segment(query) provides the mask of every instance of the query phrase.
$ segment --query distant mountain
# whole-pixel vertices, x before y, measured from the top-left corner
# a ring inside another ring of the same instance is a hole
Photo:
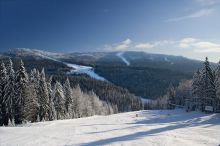
[[[130,52],[98,52],[76,53],[52,53],[47,51],[28,49],[13,49],[4,54],[4,55],[31,61],[32,65],[30,64],[33,68],[33,64],[37,64],[40,66],[47,68],[41,60],[47,61],[51,63],[55,63],[56,65],[53,69],[48,71],[50,73],[63,73],[67,72],[72,69],[61,62],[65,62],[74,64],[79,65],[89,66],[94,68],[94,72],[103,77],[108,81],[114,84],[128,89],[128,90],[136,95],[141,96],[144,98],[157,98],[165,93],[170,84],[176,85],[182,80],[187,79],[191,79],[195,71],[203,65],[201,61],[189,59],[181,56],[175,56],[159,54],[153,54],[142,52],[128,51]],[[36,62],[40,62],[41,66],[40,64]]]

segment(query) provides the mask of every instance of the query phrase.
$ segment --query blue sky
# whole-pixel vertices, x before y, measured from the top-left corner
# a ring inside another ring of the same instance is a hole
[[[143,51],[154,53],[177,55],[203,60],[205,56],[209,56],[210,60],[217,62],[220,58],[220,0],[0,0],[0,47],[1,51],[11,48],[29,48],[40,49],[57,52],[96,51],[124,51],[128,50]]]

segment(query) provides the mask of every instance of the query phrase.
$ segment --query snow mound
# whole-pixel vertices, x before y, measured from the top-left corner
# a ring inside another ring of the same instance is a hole
[[[124,52],[120,52],[116,54],[128,67],[130,64],[130,62],[123,56]]]
[[[0,127],[0,146],[47,146],[49,145],[54,146],[102,146],[106,145],[117,146],[190,146],[218,146],[220,143],[220,114],[206,114],[195,112],[186,113],[184,110],[153,110],[151,111],[142,111],[123,113],[107,116],[98,116],[69,120],[62,120],[30,124],[17,127]]]

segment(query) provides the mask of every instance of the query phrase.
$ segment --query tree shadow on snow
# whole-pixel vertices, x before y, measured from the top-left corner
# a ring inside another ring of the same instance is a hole
[[[134,140],[144,137],[149,136],[153,136],[159,133],[161,133],[166,131],[175,130],[173,129],[183,128],[187,126],[186,124],[181,124],[183,125],[173,125],[165,127],[154,129],[147,131],[139,132],[127,135],[116,137],[100,140],[92,142],[81,144],[81,146],[88,146],[103,145],[107,145],[112,143],[119,142]]]
[[[160,110],[158,114],[151,114],[151,113],[152,112],[143,111],[141,115],[139,116],[145,117],[147,118],[142,119],[137,119],[137,121],[133,123],[126,123],[129,125],[134,125],[132,126],[131,126],[119,129],[112,129],[104,131],[94,132],[89,133],[89,134],[93,134],[107,132],[118,130],[128,129],[135,128],[139,126],[144,126],[154,124],[167,125],[165,124],[171,123],[171,125],[164,127],[159,128],[141,132],[134,133],[126,135],[99,140],[92,142],[81,144],[81,146],[86,146],[103,145],[107,145],[112,143],[119,142],[134,140],[142,138],[142,137],[151,136],[157,135],[157,134],[178,129],[197,126],[204,125],[208,127],[218,125],[220,125],[220,114],[213,114],[211,115],[197,112],[189,113],[172,113],[172,115],[171,116],[169,111],[160,113]],[[157,115],[159,114],[160,116]]]
[[[170,114],[172,112],[168,111],[164,112],[165,111],[158,111],[158,115],[156,114],[152,114],[147,111],[143,111],[141,115],[141,116],[146,117],[145,119],[139,120],[135,123],[127,123],[130,124],[145,124],[143,125],[150,124],[162,124],[173,123],[177,123],[181,124],[182,123],[186,123],[190,126],[197,126],[202,125],[209,124],[209,126],[220,125],[220,114],[206,114],[198,112],[193,112],[189,113],[185,112],[178,113],[178,112]],[[148,116],[145,115],[150,114],[150,117],[151,118],[147,118]],[[206,118],[207,116],[207,120]],[[164,114],[161,114],[162,113]],[[159,115],[161,116],[158,116]]]

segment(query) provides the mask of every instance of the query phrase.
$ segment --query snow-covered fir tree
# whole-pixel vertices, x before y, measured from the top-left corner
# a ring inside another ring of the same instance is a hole
[[[66,114],[67,114],[66,116],[70,118],[72,118],[74,114],[73,101],[73,96],[72,89],[70,85],[69,79],[67,77],[67,80],[65,82],[63,87],[65,99],[65,106]]]
[[[40,74],[39,86],[38,93],[39,110],[40,121],[41,120],[49,120],[49,94],[46,80],[45,73],[44,69],[43,69]]]
[[[74,116],[75,118],[79,118],[80,116],[79,112],[80,114],[80,107],[79,109],[80,103],[81,101],[79,100],[83,97],[80,96],[82,96],[82,92],[79,85],[77,85],[77,87],[73,89],[73,102]]]
[[[37,118],[39,107],[37,95],[38,92],[37,91],[38,84],[37,77],[37,73],[36,69],[35,69],[31,71],[29,78],[28,94],[26,100],[25,98],[24,112],[25,110],[24,116],[26,121],[36,122],[37,120]]]
[[[15,112],[14,114],[15,97],[17,96],[16,89],[15,76],[15,72],[13,67],[13,63],[11,59],[9,59],[9,62],[6,68],[7,68],[7,82],[5,87],[5,91],[4,100],[6,102],[7,114],[11,116],[7,117],[9,118],[11,122],[12,120],[13,118],[14,120],[14,116]]]
[[[56,112],[56,119],[65,119],[65,98],[63,88],[60,82],[57,81],[55,84],[55,86],[53,92],[53,97],[54,105]]]
[[[21,124],[23,122],[24,118],[24,113],[27,111],[24,111],[24,102],[26,97],[27,99],[28,93],[28,75],[24,66],[24,64],[22,60],[21,60],[19,68],[16,74],[16,92],[17,94],[15,100],[15,106],[14,104],[15,110],[15,124]]]
[[[215,80],[216,94],[216,103],[215,101],[216,104],[215,105],[217,109],[220,109],[220,62],[219,60],[218,66],[215,72]]]
[[[8,123],[8,117],[6,109],[6,101],[4,100],[5,92],[5,88],[7,81],[7,73],[6,68],[4,63],[1,63],[0,68],[0,126],[5,125]]]
[[[56,119],[56,111],[54,105],[53,95],[52,84],[52,76],[48,79],[47,84],[47,85],[49,96],[49,120],[51,121],[55,119]]]
[[[215,80],[215,76],[213,72],[207,57],[206,58],[206,59],[204,63],[204,67],[202,71],[202,79],[201,79],[204,86],[202,89],[204,90],[204,100],[202,102],[202,106],[203,104],[202,108],[204,111],[205,105],[210,105],[211,107],[214,103],[214,101],[216,97]]]
[[[196,73],[195,71],[192,82],[192,94],[194,98],[191,98],[192,101],[191,101],[195,107],[193,107],[199,110],[202,110],[203,104],[205,93],[204,75],[204,73],[203,75],[199,69]]]

